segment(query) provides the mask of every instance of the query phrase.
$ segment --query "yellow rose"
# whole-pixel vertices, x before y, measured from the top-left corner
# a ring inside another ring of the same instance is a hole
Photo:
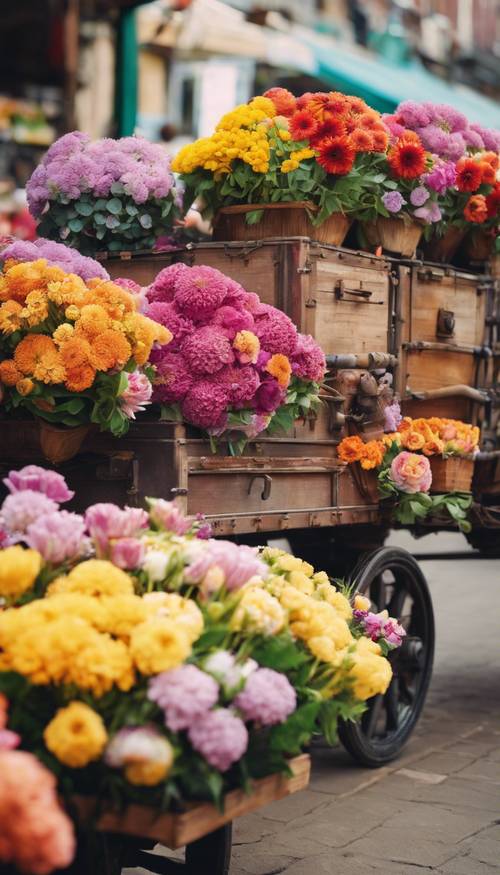
[[[354,600],[354,606],[355,610],[364,611],[369,611],[371,607],[371,601],[367,597],[357,594]]]
[[[107,733],[102,719],[93,709],[81,702],[73,701],[67,707],[60,709],[44,731],[44,738],[47,748],[59,761],[72,768],[81,768],[100,757],[108,740]]]
[[[289,580],[290,584],[302,592],[311,595],[314,591],[314,583],[308,576],[301,571],[292,571],[289,575]]]
[[[382,656],[379,645],[367,638],[363,637],[356,641],[356,645],[351,655],[354,664],[349,672],[349,676],[353,681],[353,694],[359,700],[364,701],[376,695],[385,693],[392,679],[392,669],[388,660]]]
[[[21,595],[33,586],[42,566],[42,557],[38,551],[30,549],[25,549],[19,545],[15,545],[0,551],[0,596],[7,597],[13,597]]]
[[[285,613],[278,599],[265,590],[254,586],[245,589],[230,623],[230,628],[236,631],[242,630],[259,632],[265,635],[273,635],[280,631],[285,624]]]
[[[156,616],[139,625],[132,631],[130,643],[130,653],[135,664],[141,673],[145,675],[155,674],[175,668],[186,660],[192,650],[189,638],[186,632],[174,618]]]

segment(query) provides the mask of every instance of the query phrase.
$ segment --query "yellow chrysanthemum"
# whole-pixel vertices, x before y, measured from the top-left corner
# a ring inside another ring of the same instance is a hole
[[[353,694],[358,699],[364,701],[378,694],[384,694],[389,686],[392,676],[392,671],[389,661],[381,655],[380,646],[364,636],[356,641],[353,651],[349,655],[353,662],[352,668],[350,669],[349,676],[353,682]]]
[[[33,371],[34,378],[46,384],[56,384],[63,383],[66,378],[66,372],[62,358],[59,352],[55,349],[47,352],[40,357]]]
[[[58,578],[49,585],[49,593],[55,593],[73,592],[96,596],[122,595],[133,594],[133,586],[132,579],[123,571],[106,560],[90,559],[74,567],[67,576]]]
[[[22,315],[28,326],[32,327],[38,325],[48,317],[48,303],[45,293],[41,291],[33,291],[28,294],[25,300],[25,305],[22,311]]]
[[[74,326],[69,323],[62,323],[53,333],[52,337],[57,346],[59,346],[65,343],[73,337],[75,330]]]
[[[72,768],[81,768],[93,761],[99,759],[106,745],[108,738],[102,718],[93,709],[81,702],[73,701],[67,707],[60,709],[44,731],[44,740],[49,751],[62,763]]]
[[[144,596],[142,600],[148,617],[166,617],[172,619],[186,634],[190,643],[194,643],[202,634],[204,626],[203,615],[194,601],[183,597],[176,593],[154,592]]]
[[[230,623],[230,628],[236,631],[244,630],[248,632],[255,632],[267,635],[277,634],[285,626],[285,613],[278,599],[258,586],[250,586],[243,591],[241,598]]]
[[[132,632],[130,643],[130,653],[135,664],[143,675],[152,675],[175,668],[186,660],[191,651],[191,645],[187,634],[174,619],[159,616],[152,618],[136,627]]]
[[[36,550],[25,549],[19,545],[15,545],[0,551],[0,597],[12,597],[19,596],[33,587],[42,566],[42,557]]]

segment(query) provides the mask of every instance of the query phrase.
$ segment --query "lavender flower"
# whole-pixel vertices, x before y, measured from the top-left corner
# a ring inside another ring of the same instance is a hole
[[[386,193],[382,197],[382,201],[387,210],[392,213],[396,213],[400,211],[403,206],[407,203],[400,193],[397,191],[391,191]]]
[[[58,565],[68,560],[73,560],[82,554],[85,544],[85,523],[82,516],[62,510],[50,513],[30,524],[27,529],[25,540],[28,546],[38,551],[47,563]]]
[[[455,163],[451,161],[438,161],[431,171],[423,176],[423,180],[428,187],[440,194],[444,194],[446,190],[454,185],[457,175]]]
[[[429,193],[424,186],[419,186],[413,190],[410,195],[410,200],[413,206],[420,207],[427,201],[429,197]]]
[[[222,772],[227,771],[231,765],[242,757],[248,747],[248,732],[242,720],[233,714],[230,710],[220,708],[214,711],[208,711],[190,727],[188,735],[193,748],[201,754],[207,761],[211,765]]]
[[[64,477],[59,473],[55,471],[45,469],[35,465],[28,465],[17,471],[10,471],[7,478],[4,478],[3,482],[12,494],[26,490],[30,490],[44,494],[49,498],[58,503],[64,503],[70,500],[75,495],[74,491],[69,490]]]
[[[67,272],[80,276],[84,281],[94,278],[110,279],[109,275],[99,262],[92,258],[81,255],[77,250],[66,245],[43,238],[39,238],[33,242],[23,241],[16,241],[4,249],[1,255],[2,261],[11,258],[21,262],[33,261],[43,257],[50,265],[59,267]]]
[[[391,433],[396,432],[399,425],[402,420],[401,410],[399,402],[396,399],[392,404],[387,406],[384,410],[384,418],[385,422],[383,431]]]
[[[287,718],[296,708],[296,692],[285,675],[268,668],[260,668],[250,675],[243,690],[236,698],[234,703],[241,712],[246,720],[254,721],[264,726],[269,726],[284,722]]]
[[[425,206],[421,207],[414,211],[414,216],[421,219],[427,223],[434,223],[440,221],[442,217],[441,210],[436,202],[432,202]]]
[[[170,671],[162,672],[149,682],[148,693],[148,698],[157,703],[165,715],[165,724],[173,732],[188,729],[217,703],[219,692],[219,688],[214,678],[202,671],[194,665],[184,665]]]

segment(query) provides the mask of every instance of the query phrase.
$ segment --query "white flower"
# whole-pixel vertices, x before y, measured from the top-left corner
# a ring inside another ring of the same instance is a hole
[[[162,581],[166,576],[167,569],[169,562],[169,555],[163,551],[154,549],[147,551],[141,567],[146,573],[150,581],[154,583]]]
[[[212,654],[206,659],[203,667],[205,671],[213,676],[221,685],[227,694],[243,686],[246,680],[258,667],[257,661],[249,659],[242,663],[238,663],[232,653],[223,650],[219,650]]]

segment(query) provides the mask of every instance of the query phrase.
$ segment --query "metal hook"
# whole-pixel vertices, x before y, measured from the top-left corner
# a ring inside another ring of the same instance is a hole
[[[269,499],[271,492],[272,483],[272,479],[270,475],[266,474],[260,474],[258,475],[254,475],[251,479],[248,487],[247,494],[250,495],[251,493],[254,481],[261,479],[264,481],[264,485],[263,490],[261,494],[261,499],[265,501]]]

